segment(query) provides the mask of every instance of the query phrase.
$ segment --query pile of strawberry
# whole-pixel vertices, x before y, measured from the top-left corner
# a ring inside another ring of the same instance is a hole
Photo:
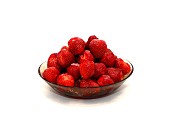
[[[82,39],[78,37],[71,38],[68,42],[68,46],[63,46],[59,52],[57,53],[52,53],[49,57],[47,63],[47,67],[42,74],[43,78],[52,83],[53,83],[64,86],[77,87],[96,87],[108,85],[118,82],[124,79],[124,75],[128,74],[131,70],[131,69],[128,63],[124,62],[122,59],[117,57],[111,50],[107,48],[107,43],[103,40],[98,39],[95,35],[93,35],[89,37],[87,42],[86,42]]]

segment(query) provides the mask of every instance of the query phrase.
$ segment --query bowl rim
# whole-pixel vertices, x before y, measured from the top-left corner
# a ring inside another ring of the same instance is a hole
[[[45,81],[51,84],[56,86],[60,86],[66,88],[80,88],[78,89],[82,88],[80,89],[87,88],[101,88],[113,85],[115,85],[124,81],[131,76],[134,71],[134,67],[130,61],[126,59],[123,59],[123,61],[124,61],[130,65],[131,69],[131,70],[128,74],[124,75],[127,77],[122,80],[118,82],[111,84],[97,87],[78,87],[72,86],[74,87],[69,86],[65,86],[54,83],[52,83],[45,79],[43,77],[41,74],[41,73],[40,69],[43,64],[47,62],[48,61],[43,61],[45,62],[41,63],[38,69],[38,73],[41,78]]]

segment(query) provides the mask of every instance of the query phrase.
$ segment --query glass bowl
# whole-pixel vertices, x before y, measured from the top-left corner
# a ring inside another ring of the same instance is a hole
[[[123,80],[119,82],[113,84],[100,87],[90,87],[86,88],[74,87],[69,87],[56,84],[50,82],[44,79],[42,76],[43,71],[47,68],[47,62],[43,62],[40,66],[39,65],[38,72],[40,76],[47,84],[53,88],[56,92],[57,93],[64,96],[69,97],[76,98],[89,99],[102,97],[110,94],[114,92],[113,91],[120,87],[125,81],[128,78],[132,75],[134,69],[132,64],[127,60],[123,60],[126,62],[130,65],[131,69],[131,71],[127,74],[125,75]]]

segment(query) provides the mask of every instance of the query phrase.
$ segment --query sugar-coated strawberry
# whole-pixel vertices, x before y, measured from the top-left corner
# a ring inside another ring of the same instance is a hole
[[[89,49],[89,45],[92,40],[94,39],[98,39],[95,35],[91,35],[88,39],[88,41],[86,43],[86,49]]]
[[[74,80],[77,80],[80,76],[79,64],[77,63],[73,63],[68,67],[67,68],[67,73],[73,76]]]
[[[104,63],[107,67],[111,67],[114,66],[115,61],[117,57],[109,50],[107,50],[107,53],[106,51],[102,57],[101,56],[100,62]]]
[[[57,57],[57,61],[59,65],[63,68],[66,68],[70,65],[72,65],[70,64],[74,62],[74,56],[70,51],[66,50],[62,50],[58,53]]]
[[[94,57],[93,56],[89,50],[85,50],[83,54],[81,55],[80,56],[78,62],[81,63],[85,61],[94,61]]]
[[[95,78],[99,78],[100,76],[105,74],[106,72],[106,68],[105,64],[101,63],[95,63],[95,69],[93,77]]]
[[[69,47],[68,46],[64,46],[60,49],[63,50],[69,50]]]
[[[49,57],[47,63],[47,67],[56,67],[57,69],[61,70],[61,66],[58,64],[57,59],[57,53],[52,53]]]
[[[94,57],[95,58],[101,58],[107,50],[107,45],[105,41],[104,40],[94,39],[90,42],[89,46],[90,50]]]
[[[74,78],[70,75],[66,73],[62,74],[60,74],[57,78],[57,84],[60,85],[73,87],[74,85]]]
[[[72,38],[68,41],[69,51],[73,53],[75,55],[83,54],[83,53],[85,49],[85,44],[84,40],[78,37],[73,37],[75,38]]]
[[[42,74],[43,78],[50,82],[55,83],[56,83],[57,76],[61,73],[60,72],[56,67],[48,67],[47,70],[46,68]]]
[[[97,80],[99,81],[97,81],[100,86],[103,86],[113,84],[114,82],[110,76],[108,75],[103,75]]]
[[[120,81],[123,80],[123,76],[124,78],[122,71],[122,69],[116,68],[107,68],[106,74],[110,76],[113,80],[115,83]]]
[[[95,68],[94,63],[93,61],[87,61],[80,64],[80,73],[82,78],[84,79],[88,79],[93,76]]]
[[[87,87],[85,88],[90,87],[98,87],[99,85],[94,81],[90,79],[82,79],[80,82],[80,87]]]
[[[122,60],[121,58],[117,58],[115,61],[115,67],[122,69],[123,74],[125,75],[131,71],[130,65]]]

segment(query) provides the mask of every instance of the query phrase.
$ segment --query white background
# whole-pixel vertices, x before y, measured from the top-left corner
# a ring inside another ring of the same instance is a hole
[[[47,116],[55,115],[82,116],[99,115],[103,116],[108,115],[116,116],[121,115],[141,116],[148,115],[170,115],[169,107],[170,107],[170,78],[169,74],[170,70],[170,49],[169,45],[170,33],[170,4],[169,0],[116,0],[118,1],[110,0],[52,0],[0,0],[0,80],[0,116],[13,115],[49,115]],[[135,69],[133,75],[112,95],[102,98],[90,100],[86,100],[74,99],[63,97],[54,93],[52,89],[39,77],[38,72],[39,65],[46,60],[50,54],[59,50],[62,45],[67,45],[67,42],[71,37],[78,36],[87,41],[88,36],[93,35],[93,34],[106,41],[108,45],[116,55],[127,59],[133,63]]]

